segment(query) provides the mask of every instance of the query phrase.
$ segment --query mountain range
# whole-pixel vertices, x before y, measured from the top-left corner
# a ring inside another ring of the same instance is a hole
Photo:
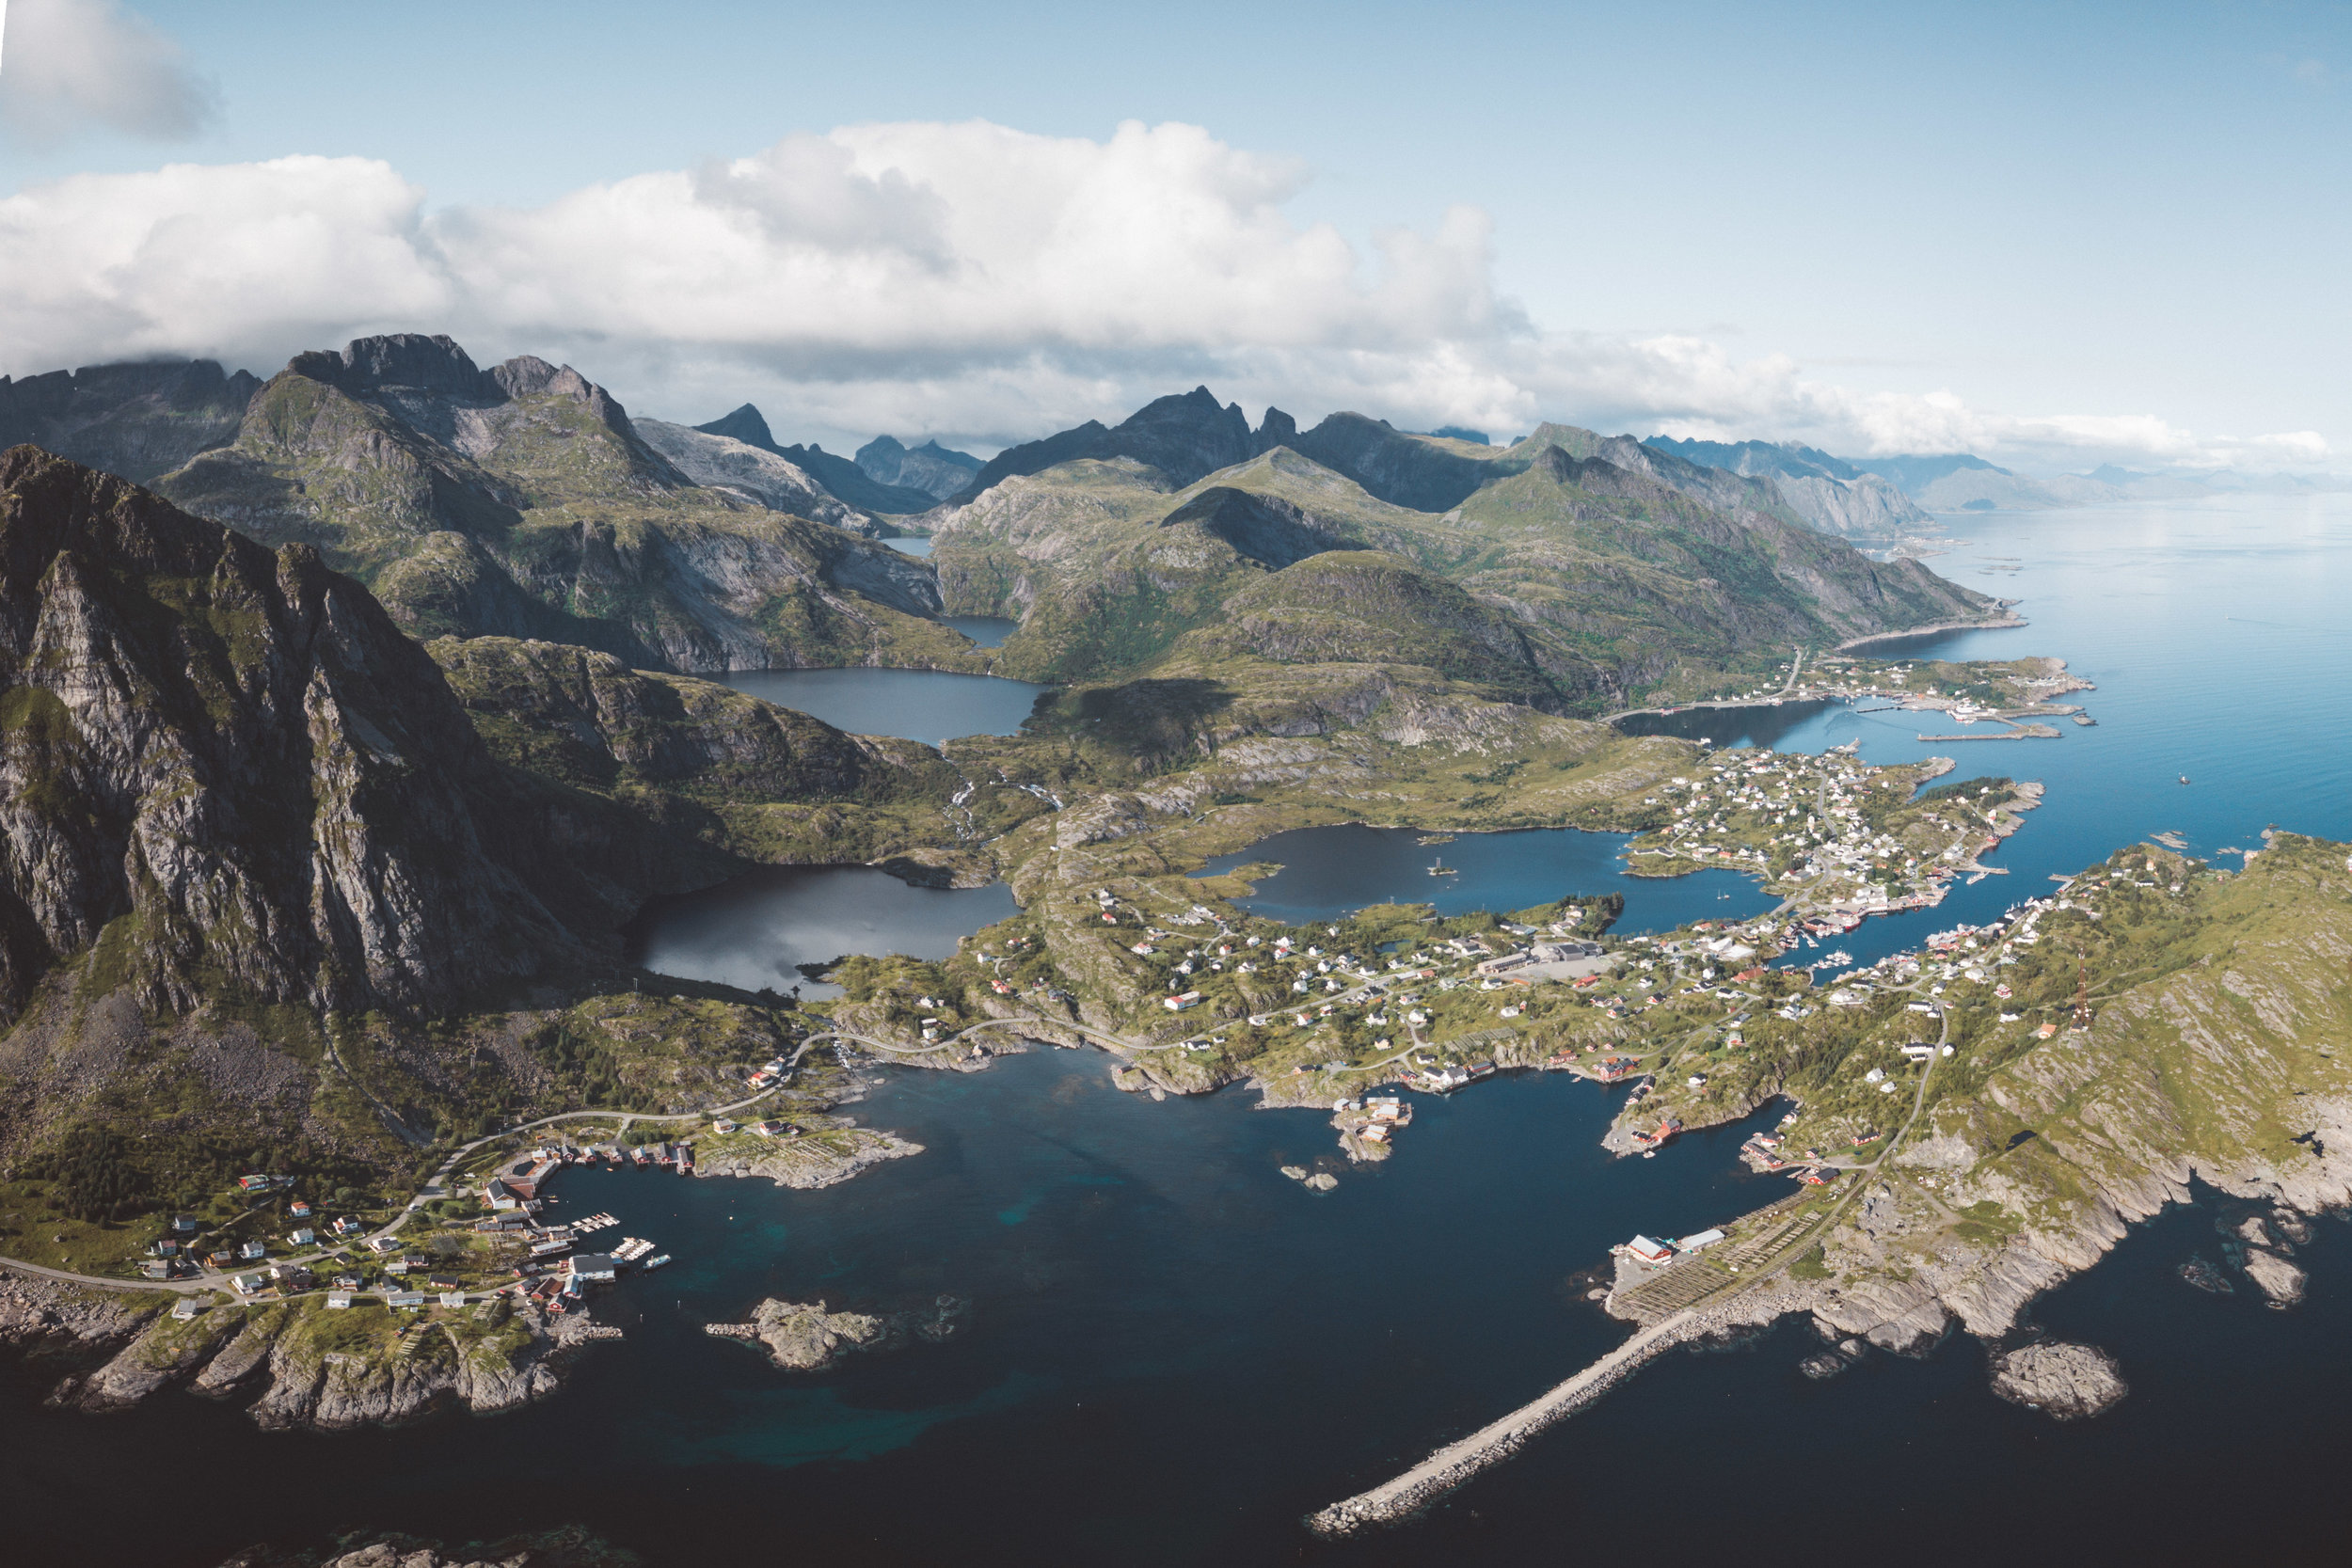
[[[1933,520],[1890,478],[1810,448],[1751,441],[1730,444],[1655,436],[1644,444],[1701,465],[1745,475],[1770,477],[1795,510],[1816,527],[1851,538],[1883,540],[1933,529]]]
[[[945,605],[953,612],[1016,616],[1022,624],[997,654],[998,672],[1057,682],[1215,677],[1239,689],[1370,692],[1409,683],[1461,682],[1558,712],[1597,711],[1672,673],[1737,667],[1795,643],[1836,641],[1906,626],[1997,616],[1996,602],[1945,581],[1915,562],[1879,563],[1802,521],[1774,483],[1691,463],[1631,439],[1549,424],[1506,449],[1403,432],[1356,414],[1336,414],[1305,432],[1277,408],[1253,431],[1240,409],[1199,389],[1158,400],[1116,427],[1092,423],[997,454],[956,501],[928,515]]]
[[[1860,538],[1880,538],[1933,528],[1933,511],[2041,510],[2129,500],[2194,499],[2230,493],[2304,494],[2341,490],[2344,482],[2324,475],[2251,475],[2226,469],[2164,474],[2137,473],[2108,463],[2084,475],[2062,474],[2039,479],[2015,473],[1971,453],[1949,453],[1841,459],[1811,448],[1755,441],[1725,443],[1656,436],[1646,443],[1697,463],[1745,474],[1770,474],[1795,507],[1820,528]]]
[[[754,409],[701,428],[638,420],[580,372],[525,355],[485,369],[448,338],[393,334],[298,356],[263,384],[202,364],[103,368],[0,385],[0,413],[33,438],[0,459],[0,1165],[100,1133],[136,1148],[137,1191],[168,1196],[265,1146],[321,1169],[390,1170],[428,1130],[621,1093],[649,1106],[719,1087],[720,1045],[771,1029],[739,997],[666,1001],[660,1027],[600,1032],[580,1011],[622,976],[614,927],[649,895],[704,886],[760,863],[875,862],[932,881],[987,872],[982,847],[1070,799],[1234,738],[1361,735],[1375,749],[1598,713],[1643,693],[1748,681],[1796,647],[2002,611],[1911,560],[1877,563],[1802,520],[1772,480],[1694,464],[1629,438],[1549,424],[1503,449],[1340,413],[1303,432],[1278,409],[1256,425],[1203,388],[976,463],[930,443],[864,448],[876,469],[957,491],[910,519],[934,537],[929,562],[870,538],[898,524],[832,486],[900,504],[889,480],[814,448],[778,448]],[[1061,686],[1031,734],[957,752],[853,736],[694,676],[733,668],[854,663],[1025,675]],[[983,649],[945,623],[949,612],[1019,617],[1002,648]]]

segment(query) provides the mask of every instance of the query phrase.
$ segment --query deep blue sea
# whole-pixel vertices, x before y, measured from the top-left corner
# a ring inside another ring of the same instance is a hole
[[[1605,1557],[1810,1564],[1866,1555],[1928,1563],[2335,1560],[2343,1528],[2331,1516],[2352,1409],[2352,1236],[2327,1223],[2304,1250],[2311,1297],[2295,1312],[2190,1290],[2172,1271],[2194,1251],[2215,1256],[2213,1206],[2175,1208],[2034,1308],[2042,1324],[2115,1351],[2133,1393],[2098,1420],[2063,1427],[1988,1394],[1981,1347],[1959,1338],[1919,1361],[1881,1357],[1826,1384],[1797,1373],[1809,1337],[1790,1324],[1741,1353],[1675,1355],[1551,1432],[1410,1527],[1330,1546],[1297,1522],[1550,1386],[1623,1335],[1583,1299],[1585,1272],[1634,1230],[1683,1233],[1779,1196],[1786,1184],[1738,1166],[1739,1126],[1680,1140],[1653,1160],[1611,1161],[1597,1148],[1615,1091],[1555,1077],[1510,1074],[1420,1107],[1393,1159],[1317,1196],[1277,1171],[1335,1153],[1324,1116],[1259,1110],[1243,1091],[1160,1103],[1115,1092],[1097,1054],[1040,1052],[969,1076],[893,1071],[856,1115],[921,1141],[927,1151],[820,1193],[629,1172],[572,1172],[556,1190],[565,1205],[609,1209],[679,1261],[618,1288],[600,1310],[629,1338],[594,1352],[560,1398],[516,1416],[333,1437],[259,1434],[236,1410],[175,1393],[106,1420],[43,1412],[41,1377],[0,1362],[0,1505],[10,1563],[208,1565],[258,1540],[307,1545],[360,1526],[460,1540],[580,1521],[661,1562],[1512,1565]],[[2024,603],[2031,629],[1944,640],[1940,652],[2060,655],[2091,680],[2096,728],[1968,749],[1967,768],[2046,780],[2049,800],[1996,857],[2016,873],[1956,894],[1919,931],[2006,903],[2151,830],[2181,831],[2201,853],[2250,845],[2266,823],[2352,837],[2352,636],[2340,622],[2352,501],[2336,497],[1955,519],[1968,545],[1931,564]],[[887,1309],[949,1291],[974,1303],[962,1336],[797,1380],[697,1330],[771,1293]],[[1918,755],[1915,717],[1825,713],[1753,738],[1808,749],[1860,734],[1873,761]]]

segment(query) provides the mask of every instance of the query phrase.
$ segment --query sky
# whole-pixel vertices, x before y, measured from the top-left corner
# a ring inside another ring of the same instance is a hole
[[[1189,7],[507,3],[378,6],[7,0],[0,26],[0,374],[138,357],[206,356],[267,375],[294,352],[380,330],[449,331],[485,363],[523,352],[574,364],[639,413],[698,422],[755,401],[784,440],[936,436],[982,452],[1195,385],[1307,421],[1349,407],[1415,429],[1459,423],[1508,438],[1547,419],[1616,431],[1802,441],[1847,455],[1971,451],[2033,473],[2122,466],[2352,471],[2352,295],[2340,283],[2352,243],[2352,8],[2320,4],[1591,6],[1316,4]]]

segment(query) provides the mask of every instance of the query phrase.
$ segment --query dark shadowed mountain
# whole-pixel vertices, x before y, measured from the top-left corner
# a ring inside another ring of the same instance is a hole
[[[200,451],[233,440],[245,412],[262,383],[247,372],[226,372],[215,360],[194,360],[108,365],[0,380],[0,449],[25,442],[141,483],[182,465]]]
[[[126,990],[147,1007],[178,1008],[220,996],[332,1008],[446,1009],[469,990],[583,958],[627,899],[593,896],[548,836],[542,807],[494,765],[433,661],[355,580],[329,570],[309,544],[274,551],[114,478],[26,446],[0,456],[0,684],[7,686],[0,758],[10,805],[0,820],[0,1011],[13,1019],[55,969],[86,959],[85,995]],[[610,877],[618,862],[608,846],[595,863]]]
[[[880,436],[857,451],[854,460],[859,467],[878,483],[920,490],[939,500],[946,500],[968,485],[983,466],[981,460],[965,452],[942,447],[935,439],[911,450],[890,436]]]
[[[956,499],[966,502],[1007,478],[1035,474],[1060,464],[1081,460],[1130,459],[1148,465],[1179,484],[1187,484],[1206,474],[1254,455],[1259,447],[1238,404],[1220,405],[1204,386],[1188,393],[1159,398],[1113,428],[1093,420],[1039,440],[1009,448],[984,465]]]

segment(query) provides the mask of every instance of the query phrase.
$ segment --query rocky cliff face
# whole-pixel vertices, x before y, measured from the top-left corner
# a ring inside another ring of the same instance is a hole
[[[450,339],[404,335],[357,341],[340,354],[302,354],[252,399],[234,441],[162,478],[157,487],[180,504],[271,544],[303,542],[370,586],[405,628],[421,635],[535,635],[603,648],[643,666],[697,671],[879,661],[955,667],[969,662],[969,641],[934,622],[938,594],[928,566],[882,546],[697,484],[639,435],[619,404],[576,372],[525,356],[484,372]]]
[[[126,1410],[176,1386],[214,1398],[245,1398],[247,1416],[264,1429],[330,1431],[404,1424],[447,1406],[480,1415],[501,1414],[548,1397],[561,1388],[564,1354],[589,1342],[585,1319],[547,1321],[532,1305],[494,1300],[413,1329],[417,1343],[405,1346],[392,1337],[390,1315],[379,1305],[332,1310],[311,1296],[297,1302],[211,1307],[187,1323],[156,1312],[103,1366],[61,1380],[47,1399],[50,1406],[98,1415]]]
[[[631,421],[642,437],[696,484],[728,491],[767,508],[818,520],[866,537],[882,537],[886,527],[875,515],[842,501],[804,470],[779,454],[736,439],[665,421],[641,419]]]
[[[183,1008],[211,990],[323,1007],[445,1007],[471,987],[532,972],[578,942],[532,890],[522,810],[431,661],[358,584],[328,570],[308,545],[274,552],[116,480],[28,447],[0,456],[0,1007],[12,1016],[56,966],[89,954],[89,983],[102,991],[126,987],[150,1007]]]
[[[697,432],[737,441],[791,462],[843,502],[875,514],[903,515],[926,511],[935,499],[926,490],[877,480],[854,461],[825,451],[819,444],[779,446],[756,406],[745,404],[720,420],[694,428]]]
[[[137,483],[146,483],[189,460],[199,452],[231,441],[261,382],[246,371],[227,374],[216,361],[196,360],[109,365],[50,372],[13,380],[0,375],[0,449],[26,442]]]

